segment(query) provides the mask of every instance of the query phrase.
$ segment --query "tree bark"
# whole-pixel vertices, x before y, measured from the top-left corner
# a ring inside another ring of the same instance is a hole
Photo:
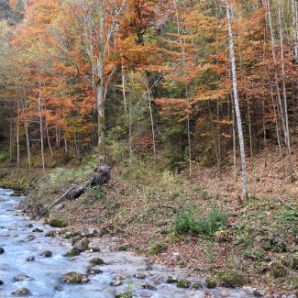
[[[44,149],[44,127],[43,120],[42,109],[41,94],[40,85],[39,83],[39,87],[38,104],[39,119],[40,137],[40,143],[41,157],[43,173],[45,170],[45,166]]]
[[[235,110],[237,124],[238,136],[239,140],[240,154],[242,174],[242,186],[243,198],[247,198],[248,194],[247,185],[247,174],[246,163],[245,150],[243,132],[242,127],[242,123],[240,109],[238,90],[238,83],[237,78],[236,63],[234,47],[234,36],[232,26],[232,13],[230,4],[230,0],[226,0],[226,10],[228,25],[229,47],[230,60],[231,66],[232,79]]]

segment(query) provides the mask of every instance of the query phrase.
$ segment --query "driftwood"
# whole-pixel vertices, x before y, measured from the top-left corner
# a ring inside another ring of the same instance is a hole
[[[106,164],[102,164],[98,166],[97,166],[94,171],[93,176],[91,179],[83,184],[79,185],[73,185],[63,194],[57,198],[56,198],[54,202],[44,210],[41,214],[41,216],[45,214],[53,208],[59,204],[66,200],[73,200],[79,198],[86,190],[88,186],[92,187],[105,184],[109,182],[110,178],[110,176],[111,166],[110,166]]]

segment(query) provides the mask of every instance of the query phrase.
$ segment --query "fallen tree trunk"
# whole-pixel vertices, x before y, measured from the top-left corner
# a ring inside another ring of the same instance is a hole
[[[111,167],[105,164],[96,167],[94,171],[93,177],[88,181],[83,184],[79,185],[73,185],[62,195],[55,199],[55,201],[42,212],[41,215],[42,216],[44,215],[56,206],[61,203],[65,200],[73,200],[79,198],[86,190],[88,186],[92,187],[105,184],[110,180],[110,173]]]

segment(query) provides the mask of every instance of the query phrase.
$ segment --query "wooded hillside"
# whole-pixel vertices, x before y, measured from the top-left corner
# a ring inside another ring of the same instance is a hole
[[[90,0],[11,0],[1,1],[0,44],[0,145],[9,148],[11,160],[20,166],[20,155],[26,154],[28,167],[32,167],[32,157],[40,154],[43,168],[47,166],[47,150],[53,158],[57,150],[64,150],[65,154],[80,157],[97,146],[113,148],[120,158],[148,157],[173,170],[188,169],[191,177],[193,164],[217,165],[219,171],[228,163],[233,163],[236,172],[236,161],[240,158],[243,177],[243,191],[246,196],[246,162],[249,158],[253,164],[254,154],[277,149],[287,155],[288,165],[284,170],[289,176],[293,175],[291,155],[293,145],[297,143],[298,121],[297,73],[298,57],[298,16],[296,0],[201,1],[115,0],[94,1]]]

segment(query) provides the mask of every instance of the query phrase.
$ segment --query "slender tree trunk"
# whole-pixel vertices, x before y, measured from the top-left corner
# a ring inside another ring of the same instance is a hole
[[[99,43],[98,67],[98,78],[97,101],[97,114],[98,120],[97,118],[98,132],[98,146],[101,147],[104,143],[105,118],[104,99],[104,61],[104,55],[105,49],[104,34],[105,18],[103,10],[101,12],[100,20]],[[101,8],[103,8],[103,4],[101,4]]]
[[[298,62],[298,16],[297,5],[297,1],[295,0],[291,0],[292,19],[293,40],[294,46],[294,57],[297,64]]]
[[[270,0],[266,0],[265,3],[266,3],[267,17],[269,28],[271,40],[272,57],[274,65],[274,74],[276,93],[277,97],[279,106],[281,122],[282,122],[282,126],[285,144],[287,146],[288,143],[287,138],[288,133],[287,132],[285,117],[284,107],[282,101],[281,91],[280,91],[278,75],[276,67],[277,67],[276,53],[275,50],[275,41],[272,22],[271,11]]]
[[[43,173],[45,170],[45,165],[44,148],[44,126],[43,121],[42,108],[41,95],[41,91],[39,88],[38,105],[39,118],[40,136],[40,143],[41,157]],[[40,85],[39,83],[39,87],[40,89]]]
[[[16,139],[17,155],[17,167],[21,166],[20,165],[20,129],[19,125],[20,127],[19,118],[19,100],[17,100],[17,110],[16,127]]]
[[[233,177],[236,181],[237,175],[237,167],[236,150],[237,146],[236,131],[235,125],[236,123],[235,114],[235,110],[234,103],[233,94],[231,94],[232,112],[232,118],[233,124],[232,128],[233,132]]]
[[[154,121],[152,108],[151,97],[151,93],[150,88],[147,84],[147,93],[148,103],[150,118],[151,127],[152,137],[153,150],[154,158],[156,157],[156,149],[155,134]]]
[[[64,148],[66,155],[68,152],[68,145],[67,140],[64,134]]]
[[[187,115],[187,128],[188,142],[189,164],[189,178],[192,178],[192,147],[191,140],[190,125],[190,121],[189,112]]]
[[[237,78],[236,63],[234,47],[234,38],[232,26],[232,13],[230,5],[230,0],[226,0],[226,10],[228,23],[229,43],[229,48],[231,67],[233,87],[234,100],[236,117],[238,133],[239,142],[240,150],[241,165],[242,173],[242,186],[243,198],[247,198],[248,194],[247,185],[247,174],[246,163],[245,150],[243,133],[241,116],[238,92],[238,83]]]
[[[13,154],[13,118],[11,115],[10,122],[10,140],[9,145],[10,149],[9,153],[10,151],[10,162],[12,162]]]
[[[285,81],[285,73],[284,54],[283,33],[282,21],[281,14],[281,10],[279,7],[278,11],[278,15],[280,34],[280,39],[281,59],[281,74],[282,80],[283,98],[284,110],[285,124],[286,132],[285,130],[286,136],[286,142],[288,157],[288,169],[289,175],[292,175],[293,173],[291,153],[291,149],[290,134],[289,127],[288,112],[287,95]]]

